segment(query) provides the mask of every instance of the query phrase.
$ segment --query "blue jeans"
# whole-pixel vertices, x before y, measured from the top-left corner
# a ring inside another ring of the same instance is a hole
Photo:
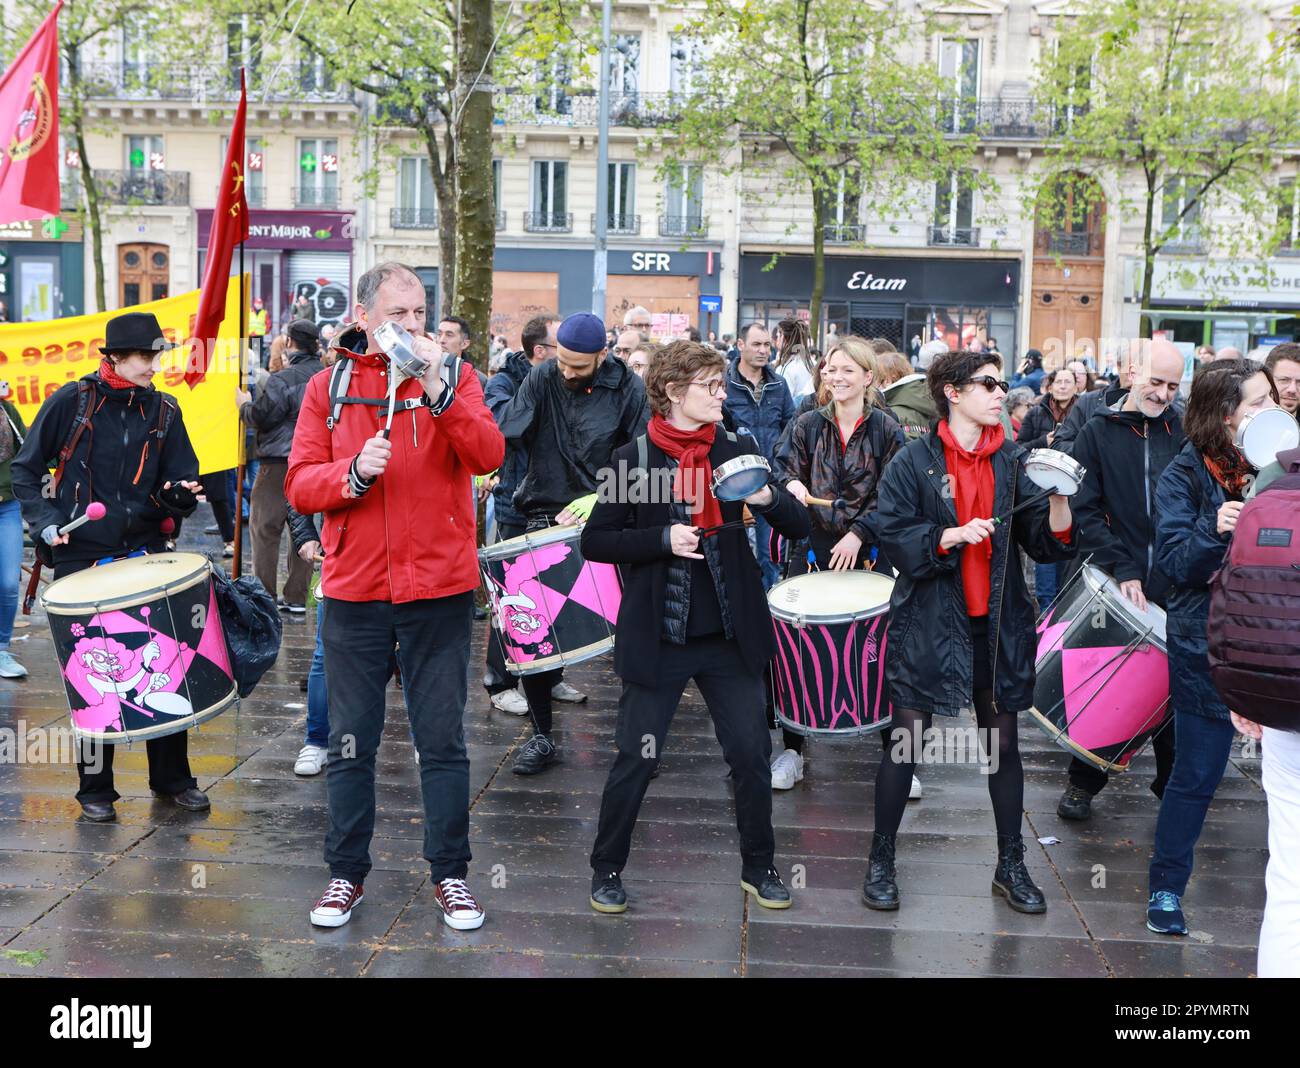
[[[764,590],[768,590],[781,579],[781,568],[771,560],[770,541],[772,537],[772,528],[762,517],[754,515],[754,549],[760,568]]]
[[[10,644],[18,604],[23,550],[23,532],[20,505],[16,499],[0,503],[0,650],[7,650]]]
[[[1040,614],[1046,611],[1056,598],[1060,588],[1060,581],[1064,573],[1065,565],[1058,563],[1044,564],[1035,562],[1035,577],[1036,597]]]
[[[1235,730],[1231,722],[1176,709],[1173,727],[1176,732],[1174,765],[1161,802],[1149,872],[1149,888],[1152,893],[1164,890],[1183,896],[1193,870],[1194,850],[1210,804],[1226,769]]]
[[[306,744],[327,748],[329,733],[328,700],[324,664],[323,624],[325,603],[323,598],[318,598],[318,604],[315,648],[308,675]]]

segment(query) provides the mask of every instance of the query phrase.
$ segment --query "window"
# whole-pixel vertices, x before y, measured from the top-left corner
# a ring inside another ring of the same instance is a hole
[[[839,174],[834,188],[824,203],[822,224],[826,241],[841,242],[863,240],[862,228],[859,224],[861,189],[860,175],[850,170]]]
[[[425,156],[402,157],[399,164],[398,205],[394,218],[394,226],[415,227],[435,227],[437,223],[437,206],[429,159]]]
[[[953,171],[947,180],[937,182],[935,189],[935,212],[929,243],[947,245],[978,245],[978,231],[972,226],[973,206],[973,196],[967,180],[959,171]]]
[[[1092,70],[1094,57],[1090,56],[1087,62],[1080,62],[1069,71],[1064,103],[1058,107],[1053,117],[1053,128],[1055,133],[1062,133],[1070,129],[1076,117],[1087,113],[1092,81]],[[1059,56],[1060,40],[1056,39],[1052,42],[1054,54]]]
[[[665,213],[661,221],[661,236],[680,236],[707,230],[707,223],[702,214],[703,200],[703,167],[698,164],[688,164],[683,166],[677,178],[669,180],[665,193]]]
[[[609,231],[616,233],[635,233],[639,231],[639,222],[635,215],[635,174],[636,168],[634,163],[609,163],[608,168],[608,204],[607,227]]]
[[[164,141],[162,135],[130,135],[125,138],[126,158],[126,169],[134,175],[142,175],[165,170]]]
[[[506,227],[504,213],[501,207],[502,187],[502,159],[493,159],[492,164],[493,198],[493,203],[496,220],[496,230],[502,230]]]
[[[227,65],[231,87],[237,89],[239,85],[241,68],[246,69],[248,82],[251,86],[255,82],[260,61],[260,51],[255,51],[258,26],[248,13],[230,19],[227,24]]]
[[[249,209],[265,207],[265,173],[264,169],[265,157],[263,137],[245,137],[244,190]],[[223,135],[221,139],[219,166],[224,164],[229,145],[229,136]]]
[[[612,37],[610,54],[609,85],[611,96],[630,95],[637,93],[639,88],[639,62],[641,39],[639,34],[617,34]]]
[[[122,23],[122,79],[124,88],[141,88],[148,86],[150,69],[153,58],[151,46],[152,35],[143,16],[137,12],[125,16]]]
[[[339,203],[339,161],[337,140],[330,138],[298,139],[298,184],[295,199],[298,207],[337,207]]]
[[[551,58],[550,63],[542,63],[538,65],[536,76],[539,90],[535,100],[536,110],[558,114],[568,114],[571,107],[571,98],[568,91],[570,80],[569,64],[567,58],[557,54]]]
[[[1200,191],[1193,180],[1177,175],[1166,180],[1161,196],[1161,220],[1164,247],[1198,249],[1201,243],[1199,227],[1200,203],[1199,199]]]
[[[312,53],[303,46],[299,63],[299,87],[306,94],[332,94],[336,87],[333,71],[324,53]]]
[[[973,130],[977,112],[980,86],[980,42],[976,39],[944,38],[940,47],[940,81],[947,100],[946,126],[949,132],[969,132]]]
[[[704,42],[693,36],[678,34],[670,38],[670,91],[674,94],[690,94],[698,89],[706,56]]]
[[[567,211],[567,162],[539,160],[533,163],[533,183],[532,210],[526,228],[538,231],[568,232],[572,227]]]
[[[1281,249],[1293,253],[1300,252],[1300,182],[1295,177],[1283,181],[1279,188],[1279,219],[1281,234]]]

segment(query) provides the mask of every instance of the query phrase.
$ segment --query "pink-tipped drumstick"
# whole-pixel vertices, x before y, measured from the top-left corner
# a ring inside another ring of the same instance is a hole
[[[58,534],[62,536],[67,534],[89,521],[96,521],[104,517],[106,513],[106,508],[104,504],[99,502],[90,502],[82,516],[59,528]]]

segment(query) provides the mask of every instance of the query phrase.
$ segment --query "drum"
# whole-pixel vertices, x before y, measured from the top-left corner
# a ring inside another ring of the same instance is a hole
[[[58,579],[46,589],[43,599],[63,677],[76,736],[112,743],[152,739],[183,731],[218,715],[237,701],[237,694],[208,559],[188,552],[139,556],[94,567]]]
[[[1059,494],[1069,496],[1077,492],[1086,474],[1086,468],[1068,455],[1057,450],[1043,448],[1031,450],[1025,462],[1025,470],[1030,479],[1041,488]]]
[[[494,544],[479,551],[480,569],[492,607],[494,628],[502,644],[507,670],[516,675],[532,674],[582,662],[612,649],[622,590],[616,566],[584,561],[579,548],[580,526],[556,526]]]
[[[756,454],[743,454],[721,464],[714,470],[712,484],[714,495],[719,501],[740,501],[758,492],[766,485],[770,474],[770,465],[764,457]]]
[[[771,669],[775,711],[783,726],[802,735],[858,735],[882,730],[891,722],[891,708],[886,696],[884,669],[890,599],[895,580],[869,571],[820,571],[792,577],[774,586],[767,595],[778,647]]]
[[[1171,718],[1169,676],[1165,639],[1165,612],[1152,604],[1143,612],[1125,598],[1112,578],[1096,567],[1085,565],[1038,623],[1035,700],[1031,715],[1042,729],[1061,746],[1092,765],[1109,772],[1125,771],[1134,757]]]
[[[1254,467],[1258,470],[1276,462],[1277,454],[1300,446],[1300,426],[1293,417],[1282,408],[1270,408],[1244,417],[1239,424],[1234,440],[1237,447]]]

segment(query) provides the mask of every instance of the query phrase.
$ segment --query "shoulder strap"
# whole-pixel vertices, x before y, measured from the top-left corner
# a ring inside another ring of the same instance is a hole
[[[165,438],[170,429],[178,410],[178,405],[174,398],[167,394],[160,393],[161,402],[157,429],[159,438]]]
[[[640,471],[648,473],[648,444],[647,435],[643,434],[636,439],[637,455],[637,464]]]
[[[329,413],[326,420],[327,429],[332,432],[341,415],[342,408],[349,386],[352,369],[352,357],[345,357],[337,360],[331,369],[328,385]]]
[[[92,384],[83,379],[77,382],[78,389],[77,406],[73,422],[69,429],[67,437],[58,455],[58,460],[54,475],[54,484],[57,488],[66,464],[73,454],[85,429],[90,425],[91,417],[90,405],[93,394]]]

